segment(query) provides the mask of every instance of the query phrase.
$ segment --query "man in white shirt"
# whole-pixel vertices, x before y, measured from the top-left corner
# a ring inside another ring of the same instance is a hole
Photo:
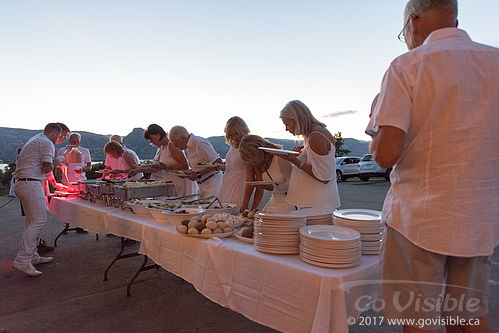
[[[499,125],[499,49],[473,42],[464,30],[457,29],[457,0],[410,0],[405,8],[403,35],[410,51],[394,60],[384,76],[379,96],[366,132],[373,136],[371,151],[379,165],[386,168],[393,167],[391,178],[392,183],[383,207],[383,219],[388,223],[383,256],[383,280],[392,282],[383,284],[383,295],[385,303],[385,316],[412,319],[436,319],[444,317],[463,318],[480,326],[447,325],[447,330],[492,332],[488,321],[487,286],[491,264],[490,257],[499,242],[499,176],[497,171],[499,138],[496,132]],[[424,326],[439,333],[439,324]],[[405,331],[419,331],[413,327],[405,327]],[[392,283],[403,279],[406,283]]]
[[[218,196],[222,181],[222,175],[221,170],[223,166],[223,162],[208,140],[190,133],[183,126],[173,126],[169,132],[169,139],[176,146],[182,150],[187,149],[187,159],[192,170],[187,173],[187,178],[198,183],[201,198],[206,198],[212,196]]]
[[[65,163],[68,168],[67,174],[69,182],[77,182],[82,180],[86,180],[86,172],[91,171],[91,158],[90,153],[88,149],[80,146],[81,138],[81,134],[74,132],[72,132],[69,137],[68,140],[71,146],[76,146],[81,154],[81,165],[70,165],[67,160]],[[61,156],[64,157],[66,152],[70,151],[70,147],[63,147],[58,150],[57,156]],[[68,185],[66,180],[63,176],[62,181],[63,184]]]
[[[53,257],[40,257],[37,252],[37,238],[45,224],[47,220],[47,206],[44,189],[42,184],[46,178],[46,174],[52,171],[53,167],[53,159],[55,150],[54,145],[63,130],[55,123],[48,123],[45,128],[43,134],[37,135],[33,137],[25,144],[20,153],[17,167],[14,173],[15,181],[15,191],[16,197],[20,200],[25,212],[26,220],[26,224],[19,251],[13,263],[13,267],[23,272],[29,276],[40,276],[42,273],[33,266],[53,261]]]

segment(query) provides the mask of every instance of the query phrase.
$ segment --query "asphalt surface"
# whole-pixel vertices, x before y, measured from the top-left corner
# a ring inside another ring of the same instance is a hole
[[[196,291],[192,285],[162,269],[154,269],[141,273],[132,288],[132,297],[126,297],[126,285],[142,261],[141,257],[118,261],[110,271],[108,282],[103,281],[104,270],[118,252],[120,245],[120,239],[101,234],[98,241],[93,234],[79,234],[72,232],[59,238],[57,248],[49,254],[55,257],[54,262],[38,267],[43,273],[42,277],[28,278],[11,267],[22,234],[24,222],[17,199],[7,204],[12,198],[0,197],[0,210],[0,332],[122,332],[275,332],[269,328],[250,321],[243,316],[210,301]],[[339,184],[342,208],[366,208],[380,210],[390,183],[380,179],[363,182],[352,179]],[[490,283],[490,310],[493,327],[499,327],[499,248],[492,257],[494,262]],[[401,327],[388,326],[384,322],[383,325],[360,326],[356,325],[351,326],[351,332],[402,332]],[[43,232],[43,238],[51,243],[62,228],[62,222],[50,215],[47,225]],[[137,250],[138,244],[128,246],[130,251]],[[380,316],[376,313],[367,312],[363,316]]]

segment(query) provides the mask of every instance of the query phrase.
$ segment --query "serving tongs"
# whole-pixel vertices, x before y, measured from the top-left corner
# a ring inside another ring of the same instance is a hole
[[[222,209],[223,206],[221,202],[218,197],[215,197],[213,201],[209,204],[208,205],[206,208],[209,209],[214,203],[218,201],[219,204]]]

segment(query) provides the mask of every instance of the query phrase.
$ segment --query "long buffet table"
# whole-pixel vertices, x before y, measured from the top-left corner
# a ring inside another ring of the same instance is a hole
[[[155,223],[153,219],[138,217],[129,211],[95,204],[85,200],[53,197],[49,205],[50,212],[64,222],[68,222],[96,233],[103,231],[141,242],[140,253],[146,255],[165,269],[191,283],[202,294],[214,302],[240,313],[254,321],[278,330],[288,332],[348,332],[347,316],[358,316],[357,302],[363,298],[377,299],[378,287],[374,284],[360,284],[354,288],[344,288],[344,283],[362,280],[376,280],[380,278],[379,256],[362,256],[360,266],[347,269],[330,269],[313,266],[301,261],[297,255],[271,255],[256,251],[251,244],[244,243],[232,237],[203,239],[187,237],[178,233],[172,225]]]

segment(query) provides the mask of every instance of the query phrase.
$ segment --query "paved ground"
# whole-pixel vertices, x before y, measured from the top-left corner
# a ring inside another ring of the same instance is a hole
[[[101,236],[97,242],[93,234],[81,235],[73,232],[60,238],[58,243],[59,247],[53,252],[54,262],[40,267],[44,274],[38,278],[27,278],[11,268],[12,259],[16,254],[24,223],[19,213],[19,204],[16,200],[0,209],[0,332],[203,332],[274,332],[269,328],[259,325],[232,311],[215,304],[196,292],[192,285],[162,269],[148,271],[141,274],[132,289],[132,297],[126,298],[126,284],[141,262],[142,258],[134,258],[118,262],[110,272],[109,281],[103,283],[103,272],[119,248],[119,239]],[[350,180],[339,184],[343,208],[363,208],[380,209],[390,183],[380,180],[365,182]],[[499,327],[499,250],[496,250],[490,284],[490,309],[495,327]],[[43,234],[45,239],[52,241],[61,229],[61,222],[51,216]],[[351,326],[351,332],[401,332],[401,328],[384,326],[379,327]],[[11,199],[0,196],[0,207]],[[365,316],[377,314],[366,312]]]

